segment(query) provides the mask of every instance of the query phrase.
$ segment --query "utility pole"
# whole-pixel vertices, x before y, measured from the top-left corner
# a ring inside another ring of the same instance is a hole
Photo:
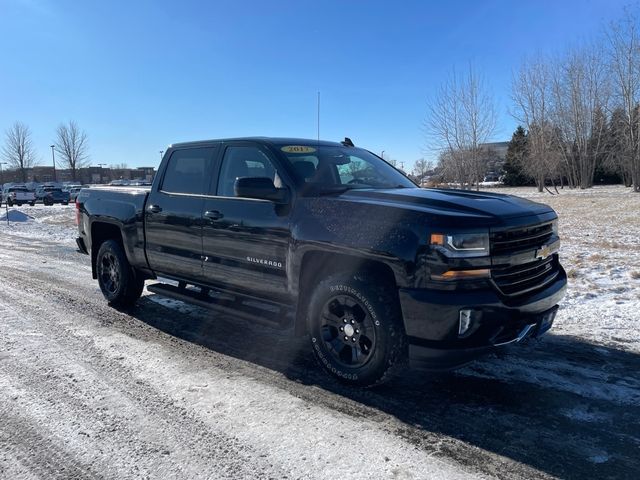
[[[55,161],[55,156],[54,151],[55,145],[50,145],[50,147],[52,151],[53,172],[53,178],[54,182],[57,182],[56,168]]]
[[[3,173],[2,166],[8,164],[5,162],[0,162],[0,188],[3,184]],[[8,203],[5,202],[6,218],[7,223],[8,227],[10,225],[9,220],[9,216]],[[1,194],[1,189],[0,192],[0,200],[2,199]]]

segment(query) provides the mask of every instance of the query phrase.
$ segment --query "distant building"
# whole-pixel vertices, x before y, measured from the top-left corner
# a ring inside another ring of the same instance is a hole
[[[156,172],[154,167],[122,168],[114,169],[97,166],[93,166],[79,169],[76,172],[76,178],[74,183],[72,172],[70,169],[60,169],[56,168],[54,173],[54,166],[36,166],[28,169],[26,183],[50,183],[54,182],[61,183],[96,184],[107,184],[114,180],[123,180],[152,182]],[[0,184],[7,183],[23,183],[22,171],[13,169],[9,170],[4,169],[0,178]]]

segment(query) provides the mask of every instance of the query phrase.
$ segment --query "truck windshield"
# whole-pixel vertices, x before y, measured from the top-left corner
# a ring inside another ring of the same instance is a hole
[[[288,160],[297,179],[310,188],[322,190],[343,190],[361,188],[374,189],[401,188],[412,188],[417,186],[400,172],[384,161],[366,150],[352,147],[306,145],[308,146],[288,145],[280,148]]]

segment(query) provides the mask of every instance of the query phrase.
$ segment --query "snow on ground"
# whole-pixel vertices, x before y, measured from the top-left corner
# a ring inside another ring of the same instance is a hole
[[[46,239],[66,245],[73,245],[77,236],[77,230],[75,226],[75,205],[55,205],[51,206],[37,205],[32,207],[26,205],[19,207],[12,207],[8,208],[9,223],[7,224],[7,216],[6,205],[0,209],[0,235],[17,235],[22,237]],[[24,216],[30,217],[33,221],[24,221]]]

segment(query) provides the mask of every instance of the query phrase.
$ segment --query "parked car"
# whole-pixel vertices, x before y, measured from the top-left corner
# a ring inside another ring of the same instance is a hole
[[[35,205],[36,197],[35,193],[29,190],[23,185],[14,185],[10,186],[6,186],[2,189],[2,193],[0,197],[0,207],[4,202],[10,207],[14,205],[20,206],[23,204]]]
[[[77,196],[83,187],[79,186],[77,187],[71,187],[68,192],[69,194],[69,200],[74,203],[77,197]]]
[[[54,186],[48,185],[44,185],[36,188],[36,196],[38,201],[42,201],[43,205],[52,205],[56,203],[60,203],[63,205],[68,205],[70,200],[69,192],[64,192],[61,187]]]
[[[247,138],[174,144],[166,151],[152,187],[100,187],[81,191],[76,202],[80,250],[90,255],[92,271],[106,300],[114,307],[132,306],[142,293],[147,278],[161,281],[146,287],[151,292],[224,312],[310,338],[309,347],[324,370],[343,382],[363,386],[381,383],[406,365],[405,360],[434,369],[455,368],[479,356],[545,333],[551,328],[568,280],[558,258],[559,243],[556,213],[549,206],[513,196],[464,190],[420,188],[381,158],[346,141],[339,143],[294,139]]]

